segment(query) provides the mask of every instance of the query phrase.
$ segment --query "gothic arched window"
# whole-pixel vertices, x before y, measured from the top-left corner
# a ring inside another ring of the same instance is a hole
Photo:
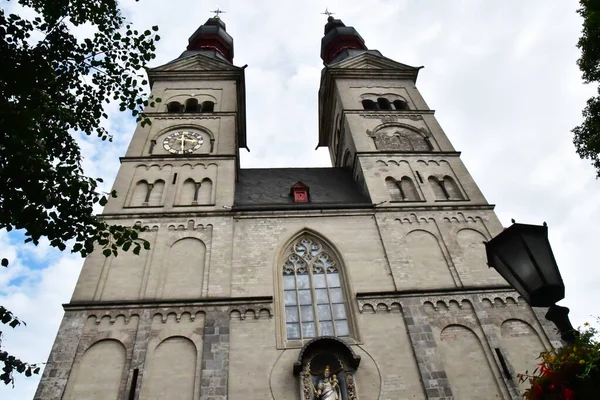
[[[294,241],[283,264],[283,284],[287,340],[293,340],[308,339],[320,336],[336,336],[340,337],[349,336],[349,325],[339,271],[339,264],[332,255],[319,241],[311,237],[304,236]]]

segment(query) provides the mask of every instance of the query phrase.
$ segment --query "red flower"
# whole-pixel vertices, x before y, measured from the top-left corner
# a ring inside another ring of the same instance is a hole
[[[533,392],[536,397],[537,397],[541,396],[543,392],[543,388],[539,385],[534,385],[533,388]]]

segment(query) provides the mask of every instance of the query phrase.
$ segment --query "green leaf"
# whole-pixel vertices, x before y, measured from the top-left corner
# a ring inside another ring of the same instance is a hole
[[[104,251],[102,252],[105,257],[107,257],[111,256],[112,252],[110,249],[104,249],[106,250],[102,250]]]
[[[1,263],[2,266],[4,267],[8,267],[9,263],[9,260],[5,258],[2,258]]]

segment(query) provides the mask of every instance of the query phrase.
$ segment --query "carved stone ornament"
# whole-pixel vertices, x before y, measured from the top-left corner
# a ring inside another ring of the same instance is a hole
[[[300,352],[298,360],[294,365],[294,373],[299,376],[301,400],[357,400],[358,398],[355,382],[353,375],[361,360],[344,341],[334,337],[319,337],[308,342]]]
[[[404,151],[409,151],[424,152],[431,151],[431,146],[425,136],[415,130],[402,126],[388,126],[377,130],[374,132],[367,129],[367,134],[373,138],[375,145],[378,150],[383,150],[387,151],[391,150]]]

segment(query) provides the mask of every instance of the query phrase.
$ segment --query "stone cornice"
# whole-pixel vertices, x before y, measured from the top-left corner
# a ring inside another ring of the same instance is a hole
[[[371,216],[377,213],[422,212],[449,211],[492,211],[496,206],[492,204],[456,204],[456,202],[450,202],[453,204],[443,205],[421,205],[399,206],[394,202],[395,206],[390,207],[370,205],[368,208],[341,209],[337,208],[331,209],[297,209],[299,210],[290,209],[284,210],[275,208],[267,210],[228,210],[230,209],[203,211],[198,210],[192,211],[167,211],[142,213],[136,212],[131,212],[136,209],[126,209],[121,213],[113,213],[101,214],[97,217],[101,219],[148,219],[163,218],[167,216],[171,218],[199,218],[232,217],[237,219],[270,218],[302,218],[325,217]]]
[[[373,151],[365,151],[355,152],[359,156],[364,156],[362,155],[377,157],[391,157],[400,155],[404,156],[427,157],[431,157],[440,156],[438,157],[447,156],[460,156],[462,152],[458,151],[439,151],[421,152],[399,151],[380,151],[377,150]]]
[[[157,160],[166,161],[189,161],[195,159],[208,159],[212,158],[217,159],[228,159],[235,160],[237,156],[234,154],[218,154],[220,155],[212,154],[187,154],[181,157],[177,157],[170,154],[166,154],[164,155],[133,156],[128,156],[120,157],[119,159],[121,163],[125,162],[146,161],[153,161]]]
[[[416,297],[429,297],[453,295],[465,295],[474,294],[515,292],[514,288],[507,284],[505,285],[475,286],[469,286],[441,289],[432,289],[410,290],[393,291],[371,292],[360,292],[355,295],[358,300],[368,299],[387,298]]]
[[[114,309],[112,308],[125,309],[156,308],[189,307],[223,306],[272,303],[273,296],[256,296],[254,297],[218,297],[189,300],[178,299],[170,300],[138,300],[116,301],[74,301],[63,304],[64,311],[90,310],[93,309]]]
[[[235,117],[237,114],[237,112],[211,112],[179,113],[172,113],[160,111],[150,111],[145,113],[145,115],[156,119],[192,119],[196,120],[209,119],[218,119],[222,117]]]

